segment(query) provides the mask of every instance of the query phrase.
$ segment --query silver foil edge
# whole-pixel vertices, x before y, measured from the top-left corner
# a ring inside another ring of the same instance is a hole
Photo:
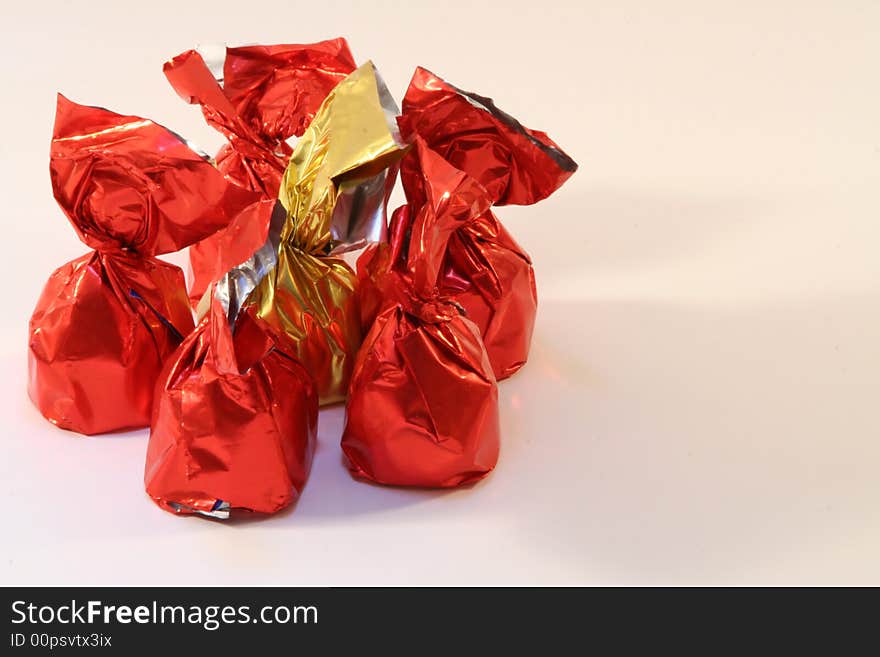
[[[396,163],[373,175],[347,178],[343,176],[337,182],[337,197],[330,228],[333,244],[331,255],[337,255],[360,249],[372,242],[386,241],[387,237],[387,204],[396,180],[399,167]],[[397,145],[402,149],[407,147],[400,135],[397,119],[399,108],[377,68],[371,62],[376,82],[376,91],[389,131]]]

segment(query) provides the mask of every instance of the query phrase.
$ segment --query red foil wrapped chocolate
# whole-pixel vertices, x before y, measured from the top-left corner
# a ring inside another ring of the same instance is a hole
[[[227,314],[217,297],[213,298],[207,315],[170,358],[159,379],[145,470],[145,489],[158,505],[171,512],[226,518],[233,509],[272,514],[296,500],[307,479],[315,447],[318,403],[314,380],[299,363],[288,355],[283,346],[245,313],[240,316],[233,334]]]
[[[487,191],[492,205],[531,205],[547,197],[562,185],[577,169],[577,164],[568,156],[543,132],[526,128],[514,118],[496,107],[492,100],[457,88],[420,66],[413,75],[403,101],[401,126],[404,133],[415,132],[431,147],[457,168],[477,179]]]
[[[256,46],[227,48],[223,68],[222,86],[198,52],[192,50],[182,53],[165,64],[164,72],[177,93],[187,102],[200,105],[207,122],[229,140],[216,155],[216,162],[219,169],[242,186],[260,192],[273,201],[277,198],[280,182],[293,150],[286,141],[293,136],[301,136],[328,93],[356,67],[346,41],[339,38],[312,44]],[[268,225],[266,217],[259,213],[245,213],[236,218],[230,226],[192,247],[190,253],[193,276],[190,292],[193,301],[197,301],[212,282],[249,257],[266,239]]]
[[[551,195],[578,167],[545,133],[527,128],[495,106],[491,100],[456,88],[425,69],[417,68],[404,99],[400,125],[405,138],[416,134],[454,166],[481,182],[492,205],[531,204]],[[455,297],[480,329],[496,375],[500,379],[508,377],[521,367],[527,359],[537,305],[536,285],[530,258],[504,228],[493,213],[487,209],[477,220],[467,223],[450,239],[440,286],[443,293]],[[374,255],[366,254],[366,264]],[[373,276],[365,270],[365,278]]]
[[[78,105],[59,95],[52,143],[50,170],[54,195],[83,242],[95,251],[60,267],[49,277],[29,324],[29,396],[45,417],[60,427],[88,434],[146,426],[150,419],[155,380],[164,360],[194,326],[181,269],[154,258],[159,254],[176,251],[209,235],[260,200],[260,196],[230,183],[204,156],[191,150],[176,134],[144,118],[116,114],[104,109]]]
[[[417,138],[413,151],[404,158],[402,169],[409,172],[403,179],[408,204],[394,213],[390,246],[378,253],[390,267],[374,280],[381,290],[382,306],[357,356],[350,387],[342,447],[354,476],[384,484],[430,487],[450,487],[479,480],[494,468],[499,454],[499,434],[497,384],[477,326],[462,314],[456,300],[445,296],[437,289],[448,238],[488,209],[489,201],[481,184],[452,166]]]

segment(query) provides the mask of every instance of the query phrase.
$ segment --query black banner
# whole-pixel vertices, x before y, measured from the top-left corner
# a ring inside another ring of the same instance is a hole
[[[328,649],[344,645],[370,653],[395,648],[417,652],[446,645],[472,649],[479,645],[496,647],[527,632],[544,633],[551,643],[582,626],[584,606],[575,603],[579,591],[560,589],[441,589],[289,588],[3,588],[5,629],[0,654],[51,653],[141,654],[152,650],[159,657],[170,654],[272,654],[271,646],[285,646],[298,650],[309,647]]]
[[[335,655],[343,648],[365,654],[477,654],[496,655],[502,647],[513,649],[513,654],[618,654],[638,649],[637,654],[695,649],[701,654],[715,655],[722,648],[750,654],[774,647],[788,655],[793,645],[807,639],[813,649],[828,648],[833,655],[873,625],[873,608],[824,603],[828,597],[841,597],[842,591],[817,591],[752,589],[719,590],[515,588],[292,588],[288,587],[146,588],[3,588],[4,633],[0,640],[0,655],[47,654],[193,655],[281,656],[312,650]]]

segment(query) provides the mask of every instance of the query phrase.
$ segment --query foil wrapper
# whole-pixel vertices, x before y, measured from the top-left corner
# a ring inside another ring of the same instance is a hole
[[[578,166],[545,133],[527,128],[495,106],[492,100],[457,88],[420,67],[415,73],[405,95],[400,123],[404,137],[418,136],[454,166],[479,181],[493,205],[532,204],[548,196],[573,174]],[[444,294],[454,296],[480,329],[497,378],[506,378],[519,369],[527,359],[537,307],[535,276],[529,256],[513,239],[490,209],[463,227],[449,240],[440,287]],[[359,266],[361,279],[365,280],[362,319],[367,326],[372,320],[371,309],[376,308],[375,289],[368,284],[384,261],[378,246],[364,253]],[[402,176],[411,175],[404,169]]]
[[[293,343],[293,355],[315,377],[321,404],[339,401],[345,397],[355,356],[362,340],[355,273],[338,254],[382,236],[386,221],[385,206],[396,176],[396,164],[404,152],[395,121],[397,107],[370,61],[349,75],[329,94],[295,148],[280,185],[279,198],[287,216],[281,235],[276,268],[257,285],[245,310]]]
[[[403,178],[407,203],[393,215],[390,245],[371,252],[388,266],[384,274],[374,279],[382,298],[380,310],[359,352],[351,382],[342,447],[352,473],[360,478],[384,484],[427,487],[450,487],[477,481],[493,470],[499,454],[499,434],[497,384],[478,327],[463,315],[459,303],[437,290],[449,238],[486,211],[490,204],[483,187],[474,179],[453,167],[416,137],[414,149],[405,157],[402,169],[411,173]]]
[[[476,220],[460,230],[450,239],[442,282],[444,293],[454,296],[466,311],[467,315],[479,328],[488,352],[496,377],[501,380],[511,376],[525,364],[529,352],[537,308],[537,293],[535,276],[530,257],[514,240],[492,211],[488,210]]]
[[[313,377],[277,343],[277,339],[244,314],[233,335],[221,302],[213,296],[209,312],[175,352],[160,375],[145,468],[145,489],[158,505],[171,512],[225,518],[235,509],[268,514],[281,510],[297,499],[306,481],[315,449],[318,406]]]
[[[242,186],[262,193],[273,202],[277,198],[280,182],[292,152],[288,139],[302,135],[328,93],[356,67],[345,39],[339,38],[311,44],[263,45],[229,48],[218,58],[205,58],[195,50],[186,51],[164,64],[165,75],[178,94],[189,103],[200,105],[207,122],[225,136],[227,142],[216,155],[216,164],[221,171]],[[201,297],[209,285],[234,266],[246,260],[266,239],[268,224],[265,214],[255,210],[236,217],[230,225],[189,249],[193,276],[190,295],[194,302]]]
[[[29,395],[44,416],[59,427],[89,434],[147,426],[149,422],[155,381],[164,360],[194,326],[182,270],[153,257],[160,254],[176,251],[211,234],[239,214],[260,203],[260,195],[229,183],[205,156],[192,150],[181,138],[165,128],[141,117],[120,115],[104,109],[79,105],[59,95],[51,149],[50,170],[54,196],[84,243],[95,251],[60,267],[50,277],[38,301],[29,325]]]
[[[459,89],[420,66],[413,75],[403,101],[402,128],[405,134],[416,132],[431,147],[456,167],[479,181],[486,190],[493,205],[531,205],[547,197],[562,185],[577,169],[577,164],[544,132],[527,128],[495,105],[492,99]]]
[[[188,336],[168,361],[159,378],[145,469],[145,486],[148,494],[164,509],[177,514],[196,514],[225,520],[235,510],[272,514],[297,500],[308,477],[316,442],[318,400],[314,380],[292,356],[285,339],[240,310],[253,290],[276,264],[278,240],[285,213],[275,212],[266,242],[250,259],[227,273],[205,296],[206,313],[193,333]]]

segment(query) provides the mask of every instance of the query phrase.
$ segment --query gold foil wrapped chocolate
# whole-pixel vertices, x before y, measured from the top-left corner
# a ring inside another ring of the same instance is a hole
[[[396,176],[397,164],[405,149],[396,128],[397,107],[372,63],[368,62],[346,77],[326,98],[306,132],[297,143],[281,183],[279,199],[286,213],[275,269],[261,281],[249,300],[247,310],[274,330],[284,333],[296,352],[292,354],[315,378],[321,404],[344,400],[356,353],[362,340],[356,289],[357,276],[338,254],[383,237],[386,203]]]

